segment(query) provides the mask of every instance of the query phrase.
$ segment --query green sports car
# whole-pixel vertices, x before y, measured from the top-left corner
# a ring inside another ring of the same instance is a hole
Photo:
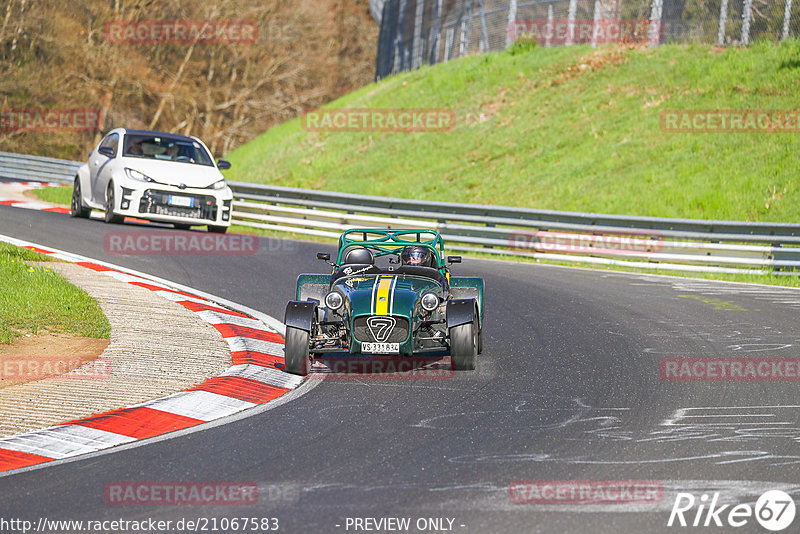
[[[461,256],[448,256],[445,264],[443,239],[435,230],[351,229],[341,235],[335,261],[326,253],[318,253],[316,257],[332,266],[332,274],[302,274],[298,277],[295,300],[288,302],[285,317],[286,330],[285,363],[287,372],[303,376],[310,372],[314,357],[325,353],[387,355],[407,357],[423,353],[427,355],[450,355],[454,370],[474,370],[477,354],[482,353],[482,328],[484,283],[481,278],[452,276],[447,265],[461,262]]]

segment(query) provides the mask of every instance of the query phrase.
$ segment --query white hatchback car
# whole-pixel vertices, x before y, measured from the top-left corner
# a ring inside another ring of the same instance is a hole
[[[215,163],[208,149],[198,138],[161,132],[116,128],[108,133],[90,155],[87,163],[80,167],[75,178],[70,214],[75,217],[89,217],[93,209],[103,210],[108,223],[121,223],[125,216],[173,224],[177,228],[185,229],[195,225],[207,225],[209,232],[224,233],[231,224],[233,194],[220,171],[231,167],[229,162],[222,160]]]

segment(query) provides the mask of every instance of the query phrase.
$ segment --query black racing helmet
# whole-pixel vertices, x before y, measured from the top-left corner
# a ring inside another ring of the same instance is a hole
[[[434,267],[434,261],[433,254],[429,248],[420,246],[407,246],[402,249],[400,256],[402,264],[405,265],[429,267]]]
[[[371,251],[364,247],[353,247],[346,251],[344,255],[344,263],[349,264],[365,264],[374,265],[374,257]]]

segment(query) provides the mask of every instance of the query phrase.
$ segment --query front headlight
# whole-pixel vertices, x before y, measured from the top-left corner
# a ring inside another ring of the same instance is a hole
[[[332,291],[326,295],[325,299],[325,304],[327,308],[333,311],[337,310],[343,305],[344,301],[343,297],[340,293],[336,291]]]
[[[421,299],[420,303],[423,309],[429,312],[434,310],[439,304],[439,300],[438,296],[433,293],[426,293]]]
[[[221,190],[225,188],[226,186],[226,182],[223,178],[223,180],[218,181],[207,187],[207,188],[217,190]]]
[[[151,178],[136,170],[128,168],[125,168],[126,175],[131,179],[136,181],[147,182],[153,182],[155,181]]]

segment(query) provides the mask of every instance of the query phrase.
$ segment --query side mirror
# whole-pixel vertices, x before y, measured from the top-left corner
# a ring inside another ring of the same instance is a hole
[[[316,258],[317,256],[317,259],[325,261],[329,261],[330,259],[330,254],[328,253],[317,253]]]
[[[103,146],[98,149],[99,153],[109,158],[114,158],[115,156],[115,151],[110,147],[107,146]]]
[[[226,170],[231,168],[231,163],[225,160],[220,160],[217,162],[217,166],[219,170]]]
[[[450,264],[454,264],[459,263],[459,265],[462,261],[462,257],[460,256],[448,256],[446,261]]]

